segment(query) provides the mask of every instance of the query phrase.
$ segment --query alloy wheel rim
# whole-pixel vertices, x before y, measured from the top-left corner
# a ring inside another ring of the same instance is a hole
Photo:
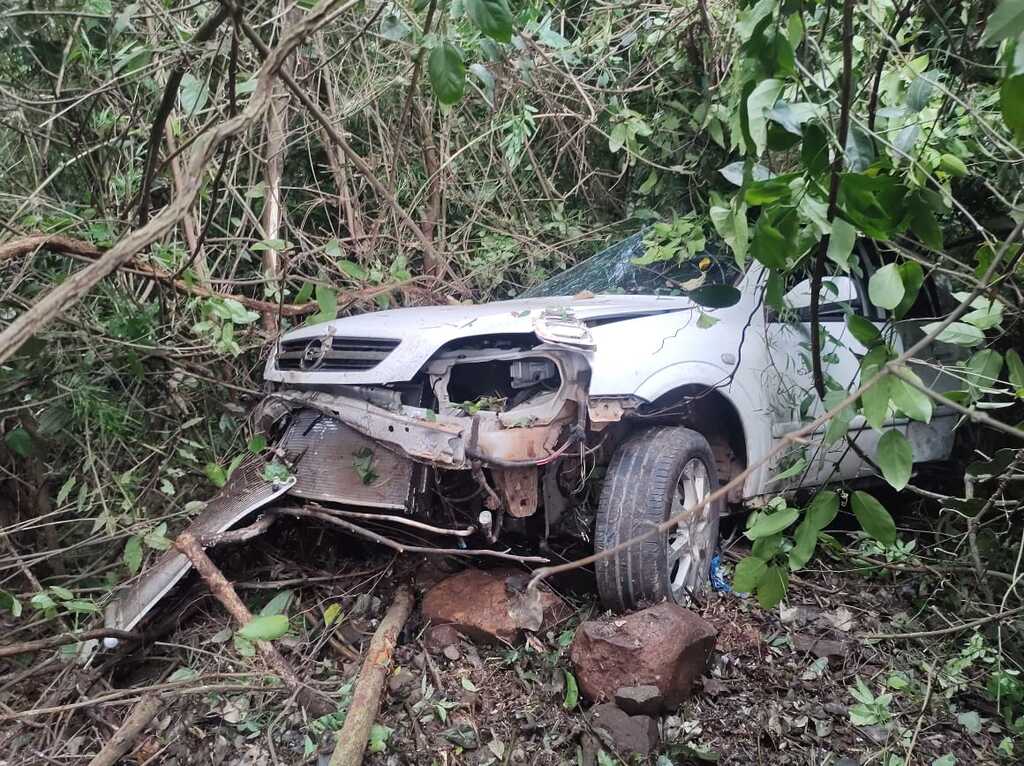
[[[692,597],[701,595],[705,589],[711,548],[711,528],[710,509],[707,505],[698,512],[691,512],[695,506],[711,494],[709,469],[700,458],[693,458],[684,465],[674,493],[671,515],[675,516],[685,511],[690,511],[677,526],[667,533],[667,547],[669,584],[673,600],[679,603],[687,603]]]

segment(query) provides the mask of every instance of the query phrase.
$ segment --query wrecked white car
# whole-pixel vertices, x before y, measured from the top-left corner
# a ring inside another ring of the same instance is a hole
[[[228,529],[263,507],[335,517],[352,531],[369,519],[377,535],[409,526],[452,547],[503,549],[508,535],[545,552],[552,537],[569,530],[601,551],[628,539],[699,501],[770,450],[776,441],[823,412],[812,385],[808,347],[809,279],[789,286],[787,317],[778,317],[762,305],[766,272],[756,263],[743,271],[729,258],[707,253],[686,261],[644,263],[644,237],[640,233],[532,289],[515,301],[409,308],[343,318],[290,332],[280,340],[266,362],[267,395],[254,416],[274,447],[271,464],[261,459],[241,466],[190,529],[201,539]],[[760,466],[729,499],[697,511],[670,533],[631,548],[597,564],[597,583],[603,604],[617,611],[666,598],[685,603],[705,590],[722,512],[772,492],[869,475],[872,467],[858,453],[873,455],[879,434],[856,417],[848,426],[857,451],[844,439],[826,447],[821,432],[780,463]],[[887,319],[864,298],[867,279],[880,264],[863,251],[859,278],[829,278],[822,296],[823,358],[830,385],[841,390],[857,387],[862,346],[849,333],[844,318],[853,311],[881,327]],[[107,611],[107,627],[131,629],[189,569],[188,559],[172,550],[126,589]],[[916,462],[946,459],[952,446],[954,413],[938,408],[930,423],[911,422],[892,411],[887,427],[900,427],[911,440]],[[920,325],[944,313],[944,296],[929,280],[906,318],[892,325],[897,345],[920,337]],[[924,363],[916,371],[932,388],[947,389],[936,366]]]

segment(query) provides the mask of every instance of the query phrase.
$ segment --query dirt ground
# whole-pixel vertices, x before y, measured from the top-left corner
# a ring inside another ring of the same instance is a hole
[[[514,646],[459,645],[442,653],[429,653],[417,611],[403,631],[366,764],[422,764],[700,764],[956,764],[1019,763],[994,704],[978,692],[986,658],[983,644],[966,634],[915,641],[865,640],[864,634],[896,631],[933,585],[910,574],[842,572],[837,560],[795,577],[783,609],[765,612],[750,599],[731,593],[716,593],[696,610],[719,629],[717,647],[702,687],[675,712],[660,719],[661,750],[647,758],[621,758],[589,728],[586,701],[573,699],[568,647],[579,621],[600,617],[587,574],[554,585],[575,610],[571,618]],[[353,543],[325,532],[291,532],[219,558],[254,611],[284,607],[294,627],[278,645],[309,684],[339,697],[339,714],[309,721],[272,676],[268,678],[250,646],[234,637],[228,617],[197,582],[180,602],[184,611],[167,611],[165,633],[140,653],[101,655],[89,665],[38,656],[6,667],[0,685],[0,764],[86,764],[145,691],[163,693],[165,706],[127,761],[133,764],[325,764],[365,647],[398,582],[413,580],[422,588],[463,564],[383,557],[367,550],[345,558]],[[876,704],[865,706],[851,695],[860,678]]]

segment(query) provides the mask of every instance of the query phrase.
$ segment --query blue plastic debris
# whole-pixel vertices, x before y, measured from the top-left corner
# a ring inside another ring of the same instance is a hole
[[[730,585],[724,578],[720,567],[721,563],[720,559],[720,555],[716,554],[712,558],[710,566],[710,581],[712,586],[715,591],[728,593],[733,591]]]

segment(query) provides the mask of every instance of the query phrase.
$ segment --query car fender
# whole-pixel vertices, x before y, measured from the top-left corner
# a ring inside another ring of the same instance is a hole
[[[645,379],[631,394],[646,401],[654,401],[671,392],[684,386],[704,386],[716,388],[734,407],[742,424],[747,448],[747,464],[751,465],[763,457],[772,446],[770,420],[764,406],[741,381],[742,369],[737,371],[730,381],[730,375],[733,370],[706,362],[690,360],[674,363],[658,370]],[[744,483],[744,497],[754,497],[761,493],[769,466],[763,465],[753,470]]]

